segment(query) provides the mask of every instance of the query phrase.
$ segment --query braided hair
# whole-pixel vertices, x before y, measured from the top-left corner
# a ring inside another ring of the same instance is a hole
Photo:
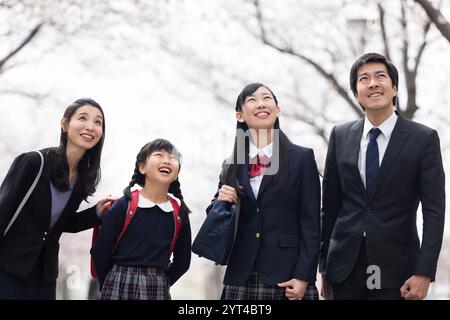
[[[175,154],[181,160],[181,155],[172,143],[167,140],[163,139],[156,139],[148,143],[143,146],[137,156],[134,171],[131,180],[128,185],[123,191],[126,200],[131,201],[131,188],[136,184],[144,188],[145,182],[145,175],[140,172],[139,167],[143,164],[145,164],[148,158],[153,152],[162,150],[167,152],[171,154]],[[176,198],[180,199],[181,203],[180,210],[180,215],[182,219],[188,215],[191,211],[187,206],[185,202],[181,191],[179,179],[178,178],[170,184],[168,192],[173,194]],[[180,170],[181,168],[181,161],[180,162]]]

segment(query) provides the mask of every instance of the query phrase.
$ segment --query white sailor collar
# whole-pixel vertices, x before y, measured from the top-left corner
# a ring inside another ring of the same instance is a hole
[[[157,204],[150,200],[146,198],[140,194],[139,196],[138,207],[143,208],[153,208],[151,207],[157,206],[163,211],[168,213],[173,212],[173,207],[169,199],[168,201],[167,201],[163,203]],[[177,202],[180,207],[181,205],[181,201],[172,194],[168,192],[168,196],[173,199]]]

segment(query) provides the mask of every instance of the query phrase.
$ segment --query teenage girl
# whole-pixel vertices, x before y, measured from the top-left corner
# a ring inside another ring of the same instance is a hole
[[[253,83],[246,86],[238,96],[236,104],[237,132],[233,154],[222,170],[219,188],[213,201],[224,201],[231,204],[240,202],[240,212],[238,228],[235,244],[226,269],[222,299],[247,300],[318,299],[318,294],[315,284],[320,238],[320,191],[319,176],[312,149],[294,145],[280,129],[278,116],[280,112],[277,99],[268,87],[259,83]]]

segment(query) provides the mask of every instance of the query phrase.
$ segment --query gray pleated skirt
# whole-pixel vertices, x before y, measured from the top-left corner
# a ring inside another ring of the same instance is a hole
[[[101,296],[101,300],[169,300],[171,299],[169,291],[170,287],[168,278],[166,277],[164,269],[152,267],[145,267],[123,266],[114,265],[112,269],[108,274],[103,285]]]

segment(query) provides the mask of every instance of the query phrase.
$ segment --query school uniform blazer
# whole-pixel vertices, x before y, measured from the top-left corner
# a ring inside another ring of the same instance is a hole
[[[412,274],[421,275],[434,279],[443,236],[445,207],[445,180],[437,131],[406,119],[399,115],[375,180],[372,193],[368,195],[362,182],[358,165],[358,159],[364,119],[337,126],[332,131],[329,143],[323,183],[323,216],[320,270],[331,283],[339,283],[347,278],[355,264],[365,232],[365,241],[368,265],[379,266],[382,288],[399,288]],[[419,202],[421,202],[423,217],[423,237],[420,245],[416,223],[416,217]]]
[[[245,196],[240,197],[241,207],[238,229],[234,247],[225,274],[224,285],[244,285],[252,270],[256,268],[259,276],[265,284],[272,285],[295,278],[314,283],[316,278],[320,240],[320,185],[318,172],[314,157],[313,150],[298,146],[293,144],[289,144],[287,155],[280,155],[288,157],[288,179],[282,183],[281,190],[275,192],[273,185],[273,176],[265,175],[262,180],[258,195],[256,199],[250,186],[248,165],[242,165],[239,181],[244,188]]]
[[[96,216],[96,206],[80,212],[76,212],[83,199],[76,185],[61,215],[54,226],[50,230],[51,205],[50,172],[55,160],[56,148],[49,148],[41,150],[44,156],[44,166],[42,174],[33,192],[14,223],[4,238],[3,232],[10,221],[16,209],[31,185],[37,174],[41,163],[39,155],[35,152],[21,154],[15,159],[0,188],[0,269],[20,278],[27,278],[41,253],[44,253],[44,281],[49,282],[55,280],[58,275],[58,263],[59,241],[62,232],[77,232],[88,229],[96,225],[100,224],[101,220]]]

